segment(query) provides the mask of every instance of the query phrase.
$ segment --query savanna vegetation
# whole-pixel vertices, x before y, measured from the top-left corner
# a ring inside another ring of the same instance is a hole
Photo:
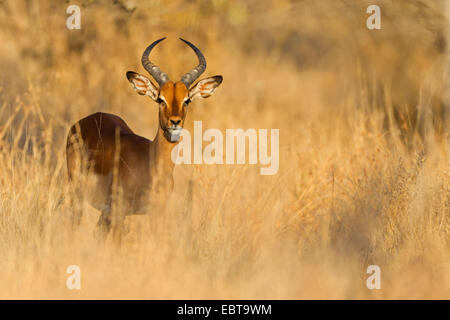
[[[120,0],[62,1],[1,0],[0,5],[0,233],[0,298],[144,298],[161,299],[224,298],[301,299],[305,298],[384,299],[405,298],[446,299],[450,297],[449,87],[449,1],[328,0],[318,1],[233,0],[193,1]],[[261,176],[258,165],[179,165],[174,172],[175,188],[166,211],[127,217],[122,243],[118,244],[110,238],[99,244],[92,235],[100,213],[86,204],[72,204],[65,162],[65,139],[72,123],[96,111],[118,114],[139,134],[152,139],[158,126],[156,103],[135,93],[124,75],[129,69],[146,74],[139,61],[147,44],[166,35],[168,39],[152,52],[152,59],[175,79],[197,63],[194,53],[177,39],[182,37],[198,45],[209,62],[204,76],[223,75],[223,83],[212,98],[194,101],[186,119],[186,129],[192,130],[194,120],[201,120],[206,128],[280,128],[279,171],[275,176]],[[81,6],[81,30],[66,29],[66,9],[71,3]],[[82,290],[66,289],[67,266],[74,264],[81,267]],[[382,30],[367,30],[367,6],[377,3],[381,9]],[[381,267],[381,290],[366,289],[367,267],[374,264]],[[73,230],[69,221],[74,205],[81,205],[84,213],[80,228]]]

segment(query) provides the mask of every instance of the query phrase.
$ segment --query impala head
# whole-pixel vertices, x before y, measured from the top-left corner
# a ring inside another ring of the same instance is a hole
[[[198,97],[206,98],[212,95],[215,90],[222,82],[222,76],[219,75],[201,80],[191,87],[192,83],[206,70],[206,60],[200,50],[191,43],[181,38],[180,39],[195,51],[199,61],[199,65],[181,77],[180,81],[174,82],[170,80],[167,74],[149,60],[149,55],[154,46],[166,38],[157,40],[147,47],[142,56],[141,60],[144,67],[159,85],[157,86],[148,78],[135,72],[127,71],[127,77],[138,94],[148,96],[159,104],[159,116],[160,126],[164,133],[165,138],[170,142],[174,142],[178,141],[184,122],[187,107],[192,101]]]

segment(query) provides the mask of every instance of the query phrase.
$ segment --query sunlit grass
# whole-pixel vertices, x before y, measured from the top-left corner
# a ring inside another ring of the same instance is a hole
[[[414,0],[407,5],[384,6],[388,13],[379,34],[369,33],[365,28],[365,3],[352,1],[306,4],[285,1],[243,5],[237,1],[213,1],[210,6],[196,2],[173,1],[169,7],[157,1],[138,1],[134,13],[105,1],[87,1],[82,10],[82,30],[70,31],[65,28],[65,6],[48,1],[7,1],[0,3],[0,169],[0,298],[266,298],[448,298],[450,294],[450,220],[448,132],[442,126],[446,119],[439,110],[443,98],[445,55],[432,41],[443,28],[442,3],[437,1],[425,9],[420,19],[414,19]],[[139,134],[152,139],[157,125],[157,106],[149,99],[136,95],[124,76],[128,69],[143,73],[139,58],[147,44],[163,35],[169,37],[151,56],[174,79],[196,63],[195,57],[176,37],[183,36],[200,47],[209,62],[205,76],[222,74],[225,80],[212,98],[194,102],[188,113],[186,128],[192,131],[194,119],[203,121],[203,128],[280,128],[280,170],[276,176],[261,176],[257,165],[181,165],[174,170],[175,187],[167,212],[127,217],[124,238],[120,247],[109,238],[104,245],[96,242],[93,233],[99,213],[85,204],[82,226],[73,232],[69,224],[72,207],[65,165],[65,138],[71,124],[96,110],[118,114]],[[82,267],[82,289],[70,291],[66,287],[66,268],[73,263]],[[366,268],[374,263],[382,269],[381,291],[366,289]],[[416,127],[393,111],[417,107],[425,109]],[[296,36],[292,30],[304,30]]]

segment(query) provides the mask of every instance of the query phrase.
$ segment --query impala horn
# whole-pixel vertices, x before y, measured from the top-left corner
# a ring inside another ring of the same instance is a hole
[[[206,60],[205,58],[199,49],[194,45],[188,41],[181,38],[179,39],[186,43],[189,47],[193,49],[197,56],[199,61],[199,65],[184,75],[182,77],[180,81],[185,84],[188,89],[195,80],[205,71],[206,67]]]
[[[146,48],[142,56],[141,61],[143,66],[155,80],[156,80],[160,87],[169,80],[169,79],[168,75],[161,70],[158,66],[152,63],[149,59],[149,55],[151,51],[159,42],[160,42],[167,38],[165,37],[155,41]]]

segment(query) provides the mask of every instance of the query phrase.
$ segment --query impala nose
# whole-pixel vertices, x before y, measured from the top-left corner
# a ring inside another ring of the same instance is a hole
[[[180,124],[181,120],[170,120],[171,124],[175,126],[176,126]]]

